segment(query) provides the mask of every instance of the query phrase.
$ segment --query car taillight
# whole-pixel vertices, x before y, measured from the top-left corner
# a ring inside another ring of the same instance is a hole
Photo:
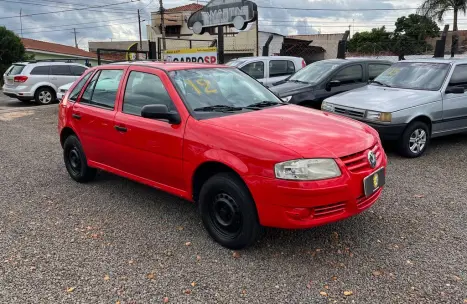
[[[27,81],[28,79],[28,77],[26,76],[15,76],[14,78],[14,82],[23,83]]]
[[[302,68],[306,67],[306,63],[305,60],[302,60]]]

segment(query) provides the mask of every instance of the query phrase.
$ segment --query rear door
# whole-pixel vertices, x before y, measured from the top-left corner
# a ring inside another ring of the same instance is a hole
[[[271,86],[275,83],[281,81],[294,74],[298,70],[301,68],[296,67],[294,62],[290,60],[282,60],[270,59],[268,72],[269,72],[268,78],[265,82],[266,86]]]
[[[443,93],[443,120],[442,127],[440,131],[444,131],[457,130],[467,128],[467,92],[464,92],[464,94],[449,94]],[[462,64],[455,67],[450,79],[448,86],[459,86],[467,88],[467,64]]]
[[[74,82],[77,78],[77,76],[73,75],[71,70],[70,65],[51,65],[50,68],[50,74],[49,78],[50,82],[56,86],[56,88],[58,88],[63,85]]]
[[[124,71],[124,67],[114,67],[110,68],[105,68],[95,72],[91,80],[89,81],[80,98],[74,105],[72,111],[72,116],[73,126],[79,137],[89,161],[98,163],[105,166],[113,168],[118,168],[119,160],[121,156],[116,153],[117,147],[118,135],[114,128],[114,120],[116,113],[116,109],[117,101],[120,97],[120,84]]]
[[[11,66],[4,75],[4,82],[7,87],[13,87],[15,86],[14,79],[15,76],[21,75],[25,67],[25,65],[19,64],[15,64]]]

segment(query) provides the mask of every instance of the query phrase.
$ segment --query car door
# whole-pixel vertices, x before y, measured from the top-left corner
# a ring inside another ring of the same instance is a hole
[[[467,91],[462,94],[456,94],[443,92],[443,123],[441,131],[446,131],[463,129],[467,129]],[[462,64],[456,66],[453,71],[449,81],[446,88],[453,86],[459,86],[467,88],[467,64]]]
[[[116,154],[118,135],[114,127],[114,120],[116,113],[116,102],[120,97],[120,84],[124,71],[124,67],[113,67],[96,71],[88,83],[80,97],[74,104],[72,110],[72,114],[73,128],[76,132],[81,142],[89,161],[94,162],[101,166],[118,168],[121,155]],[[73,98],[73,91],[70,95],[70,99]]]
[[[71,70],[70,65],[51,65],[50,68],[49,81],[56,86],[57,89],[61,86],[75,81],[78,78],[74,75],[73,75]]]
[[[145,105],[158,104],[166,105],[170,111],[179,112],[173,101],[177,93],[172,89],[172,97],[166,88],[172,85],[166,74],[159,70],[134,66],[129,69],[122,101],[120,108],[115,118],[115,126],[119,129],[115,131],[119,139],[119,154],[124,155],[121,159],[120,165],[125,172],[143,179],[147,182],[154,183],[158,186],[164,185],[175,189],[185,189],[184,181],[182,177],[182,150],[184,130],[184,121],[177,125],[170,124],[168,121],[151,119],[141,117],[141,110]]]
[[[263,61],[253,61],[239,68],[243,71],[264,85],[266,85],[267,76],[265,69],[265,62]]]
[[[275,83],[281,81],[294,74],[296,70],[296,68],[294,62],[289,60],[280,60],[272,59],[269,61],[269,65],[268,72],[269,72],[267,80],[265,82],[266,86],[271,86]]]
[[[348,65],[335,71],[335,72],[322,83],[319,86],[314,93],[316,100],[321,101],[327,98],[340,93],[364,86],[368,83],[364,81],[363,64],[355,64],[353,65]],[[338,86],[332,86],[332,81],[334,81],[337,80],[339,84]]]

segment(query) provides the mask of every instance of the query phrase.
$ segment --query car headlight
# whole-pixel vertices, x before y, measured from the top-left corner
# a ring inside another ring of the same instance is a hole
[[[275,172],[276,178],[280,179],[289,180],[297,180],[308,181],[328,179],[338,177],[342,174],[335,160],[331,159],[302,159],[300,160],[296,160],[288,161],[281,163],[275,165]]]
[[[289,101],[290,103],[290,99],[291,100],[293,96],[289,96],[281,98],[283,101],[288,103]]]
[[[322,111],[333,112],[334,110],[334,105],[331,104],[326,102],[322,102],[321,109]]]
[[[367,111],[366,114],[366,119],[375,121],[386,122],[391,122],[392,118],[392,114],[391,113],[381,112],[371,111]]]

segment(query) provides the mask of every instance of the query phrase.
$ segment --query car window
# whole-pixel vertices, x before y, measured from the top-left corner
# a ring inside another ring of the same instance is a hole
[[[302,82],[307,83],[319,83],[326,78],[337,69],[341,66],[341,63],[330,61],[323,60],[319,61],[313,63],[298,71],[290,78],[290,81]]]
[[[75,87],[70,94],[68,99],[71,101],[76,101],[83,87],[89,78],[92,74],[92,72],[90,72],[81,79]]]
[[[72,75],[71,73],[70,66],[68,65],[53,65],[51,66],[50,67],[50,75],[57,75],[68,76]]]
[[[152,104],[162,104],[167,106],[169,110],[174,110],[175,108],[171,99],[161,80],[158,76],[151,74],[133,71],[131,72],[126,86],[123,104],[123,112],[129,114],[141,116],[141,111],[144,106]]]
[[[83,94],[82,100],[81,102],[100,107],[108,109],[114,109],[116,96],[121,78],[123,74],[123,70],[101,70],[98,74],[97,72],[91,81],[90,81]]]
[[[34,67],[30,73],[32,75],[49,75],[50,67],[51,66],[36,66],[38,67]]]
[[[80,76],[88,69],[86,68],[81,66],[77,66],[74,65],[70,66],[72,74],[72,75],[76,76]]]
[[[373,80],[382,73],[390,67],[390,65],[380,64],[376,64],[370,63],[369,66],[369,80]]]
[[[248,64],[241,68],[242,72],[243,71],[252,77],[256,79],[260,79],[264,78],[264,63],[260,61],[256,62],[253,62]]]
[[[8,71],[6,74],[9,75],[17,75],[21,73],[25,67],[25,65],[13,65]]]
[[[457,66],[456,66],[451,77],[449,84],[449,86],[461,86],[465,88],[467,88],[467,65],[459,65]]]
[[[354,65],[345,68],[338,72],[333,78],[333,80],[337,80],[341,82],[341,84],[351,84],[361,82],[363,82],[363,69],[361,65]]]
[[[291,61],[279,60],[271,60],[269,63],[269,77],[273,77],[286,76],[294,74],[295,70],[295,67],[293,62]]]

